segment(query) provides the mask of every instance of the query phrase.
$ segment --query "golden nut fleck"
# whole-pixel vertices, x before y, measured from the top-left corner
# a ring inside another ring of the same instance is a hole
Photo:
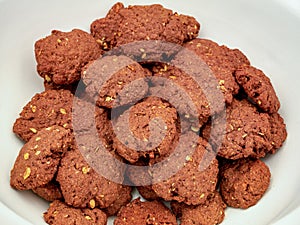
[[[109,96],[108,95],[105,99],[106,102],[109,102],[113,100],[113,98]]]
[[[27,167],[25,171],[23,177],[25,181],[30,175],[31,173],[31,171],[30,167]]]
[[[61,39],[57,39],[57,42],[60,43],[63,41]]]
[[[187,157],[186,155],[186,159],[185,157],[186,161],[192,161],[192,157],[188,155]]]
[[[82,170],[83,174],[87,174],[90,170],[90,168],[88,167],[82,167]]]
[[[205,197],[205,194],[204,193],[200,195],[200,197],[201,199]]]
[[[37,133],[37,130],[34,128],[29,128],[30,131],[34,133]]]
[[[53,128],[51,127],[46,128],[45,130],[49,131]]]
[[[197,133],[198,131],[199,133],[200,128],[198,127],[191,126],[191,129],[192,131]]]
[[[47,75],[45,75],[45,79],[47,82],[51,82],[51,78]]]
[[[261,105],[262,103],[259,99],[257,103],[259,105]]]
[[[169,76],[169,78],[174,79],[176,79],[176,76]]]
[[[41,140],[41,137],[38,137],[34,140],[37,141]]]
[[[243,134],[242,137],[243,138],[247,137],[247,134]]]
[[[120,85],[122,85],[124,83],[121,81],[116,82]]]
[[[69,125],[66,123],[62,125],[64,126],[63,127],[65,128]]]
[[[93,219],[89,216],[85,216],[85,219],[89,220]]]
[[[62,108],[60,108],[60,113],[65,115],[66,113],[67,115],[66,109]]]
[[[219,80],[219,85],[224,85],[225,83],[225,81],[223,80]]]
[[[36,151],[35,154],[37,156],[42,152],[40,151]]]
[[[27,160],[29,159],[29,153],[25,153],[24,155],[24,159]]]
[[[33,113],[37,112],[36,111],[36,106],[32,105],[30,106]]]
[[[89,204],[92,209],[94,209],[96,204],[94,199],[93,199],[91,200],[90,200]]]

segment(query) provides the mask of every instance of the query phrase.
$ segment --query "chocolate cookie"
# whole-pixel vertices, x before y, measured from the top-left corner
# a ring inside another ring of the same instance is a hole
[[[58,85],[68,85],[80,80],[81,76],[81,69],[90,61],[97,59],[102,53],[95,39],[89,34],[79,29],[75,29],[70,32],[63,32],[55,30],[52,31],[51,35],[39,40],[35,44],[35,54],[37,62],[37,70],[40,76],[44,78],[46,82],[50,83],[51,82]]]
[[[114,126],[117,134],[114,140],[113,145],[119,155],[131,163],[134,163],[143,158],[151,159],[156,161],[163,157],[168,156],[172,150],[169,146],[178,139],[177,118],[177,114],[175,109],[168,103],[164,102],[160,99],[155,97],[149,97],[138,103],[129,110],[125,111],[116,121]]]
[[[126,205],[131,201],[132,197],[131,193],[132,191],[132,187],[128,186],[123,186],[120,191],[119,193],[119,197],[109,206],[108,207],[103,209],[103,210],[107,215],[108,216],[113,216],[117,215],[118,211],[124,206]]]
[[[218,68],[226,69],[233,72],[240,67],[244,65],[250,65],[250,63],[246,56],[238,49],[230,49],[224,45],[220,46],[215,42],[211,40],[197,38],[185,44],[184,47],[196,53],[211,69]],[[233,78],[227,77],[223,77],[230,80]],[[220,75],[222,74],[217,74]]]
[[[96,172],[85,160],[78,149],[74,149],[74,150],[67,152],[62,160],[58,170],[57,179],[60,185],[65,202],[69,205],[76,207],[84,208],[88,207],[92,209],[96,207],[102,208],[106,208],[108,207],[119,198],[119,194],[121,190],[122,186],[111,181],[107,179],[96,173]],[[114,169],[107,167],[107,170]]]
[[[98,106],[103,106],[109,108],[125,105],[130,103],[134,103],[143,98],[148,93],[148,85],[145,78],[151,75],[149,71],[136,62],[125,56],[104,56],[104,57],[88,64],[83,71],[83,82],[87,85],[86,91],[94,100]]]
[[[174,202],[176,201],[171,202],[171,206],[172,210],[175,214],[175,215],[181,219],[181,225],[211,225],[220,224],[224,220],[226,204],[223,201],[219,193],[216,191],[209,195],[205,203],[195,206],[189,206],[183,203]]]
[[[270,80],[262,71],[251,66],[243,66],[237,70],[234,74],[237,82],[241,85],[248,96],[259,108],[266,112],[273,113],[277,112],[280,107],[280,103],[278,98],[272,85]]]
[[[176,218],[171,212],[168,208],[161,203],[157,201],[147,202],[141,202],[139,198],[134,200],[130,203],[123,207],[119,212],[114,222],[114,225],[137,225],[158,224],[162,224],[177,225]]]
[[[239,90],[239,86],[235,80],[233,73],[239,66],[246,65],[250,64],[248,60],[244,54],[237,49],[230,49],[225,46],[220,46],[216,43],[210,40],[197,38],[185,44],[184,47],[191,51],[197,55],[208,65],[215,77],[218,81],[218,88],[223,92],[226,103],[231,104],[233,99],[233,95],[237,94]]]
[[[70,131],[58,126],[53,126],[41,130],[35,135],[21,149],[12,169],[10,179],[10,183],[12,187],[21,190],[27,190],[39,187],[47,184],[53,179],[55,174],[57,171],[62,155],[69,149],[72,144],[72,139]]]
[[[49,182],[49,183],[39,187],[32,189],[33,192],[39,196],[47,201],[52,202],[56,200],[60,200],[64,198],[63,197],[59,187],[59,184],[53,180],[54,181]]]
[[[117,3],[109,11],[105,18],[95,20],[90,26],[92,35],[96,38],[98,43],[102,46],[103,49],[110,49],[116,46],[120,46],[131,42],[145,40],[158,40],[181,44],[198,36],[199,28],[200,30],[200,24],[192,17],[175,13],[168,9],[163,8],[163,6],[157,4],[144,6],[128,6],[126,9],[122,3]]]
[[[285,125],[282,118],[278,115],[271,116],[268,114],[259,112],[256,107],[246,100],[234,100],[231,106],[227,107],[226,114],[226,120],[225,120],[218,116],[215,121],[215,126],[214,133],[210,133],[209,126],[204,129],[204,136],[211,139],[210,140],[214,146],[220,145],[218,151],[218,155],[225,158],[234,160],[248,157],[259,158],[264,157],[267,153],[276,151],[282,144],[286,137]],[[216,143],[216,139],[221,135],[225,135],[222,143]],[[225,126],[221,123],[226,121]],[[225,130],[222,129],[224,126]]]
[[[273,149],[269,152],[273,154],[283,145],[283,144],[287,137],[287,133],[286,126],[284,120],[280,115],[279,113],[274,113],[272,114],[271,114],[269,119],[271,126],[271,131],[272,139],[271,143],[273,147]]]
[[[107,218],[106,214],[99,209],[79,209],[73,208],[60,201],[53,201],[55,202],[51,203],[49,209],[44,214],[44,218],[45,222],[51,225],[63,225],[67,224],[86,225],[95,225],[93,224],[102,225],[106,225],[107,223]]]
[[[26,141],[30,141],[28,140],[41,129],[55,125],[58,125],[68,129],[71,128],[71,112],[73,100],[73,95],[70,91],[66,90],[50,90],[37,94],[33,97],[29,103],[27,103],[20,114],[20,116],[15,122],[13,127],[13,131],[22,139]]]
[[[245,209],[250,207],[256,204],[262,197],[268,188],[270,183],[270,179],[271,175],[268,166],[263,162],[259,160],[243,159],[224,165],[220,171],[220,192],[224,200],[227,205],[232,207]]]
[[[215,190],[217,181],[218,171],[218,162],[215,158],[210,146],[204,139],[200,138],[195,134],[191,132],[180,136],[181,139],[178,152],[160,165],[153,169],[152,173],[153,175],[153,189],[158,196],[168,201],[175,200],[179,202],[183,202],[189,205],[196,205],[204,203],[209,195]],[[169,171],[173,171],[174,175],[169,176]]]

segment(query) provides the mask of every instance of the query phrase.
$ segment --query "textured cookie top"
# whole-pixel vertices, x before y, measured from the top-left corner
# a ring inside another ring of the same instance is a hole
[[[33,192],[39,196],[47,201],[52,202],[56,200],[62,200],[63,198],[62,194],[60,190],[59,185],[57,182],[53,181],[49,182],[49,183],[39,187],[32,189]]]
[[[210,133],[209,127],[204,130],[204,136],[208,137],[211,134],[211,140],[214,146],[216,146],[221,143],[214,143],[218,136],[224,134],[224,138],[218,150],[218,155],[228,159],[236,159],[249,157],[260,158],[265,156],[269,152],[273,152],[281,146],[286,137],[286,130],[284,122],[279,114],[270,115],[266,113],[259,112],[256,107],[246,100],[234,100],[231,106],[227,107],[226,113],[226,129],[222,131],[223,126],[220,121],[225,121],[220,118],[216,118],[214,133]]]
[[[154,79],[152,79],[153,87],[150,88],[150,93],[153,95],[159,96],[167,100],[172,103],[182,117],[191,121],[198,119],[198,124],[196,126],[201,127],[208,119],[211,115],[220,112],[225,108],[222,104],[224,101],[222,93],[218,89],[218,81],[212,77],[209,71],[205,72],[200,72],[202,67],[194,64],[188,68],[190,72],[201,73],[200,77],[196,80],[195,76],[191,73],[189,74],[181,69],[171,65],[157,65],[152,68]],[[182,58],[181,56],[177,61],[177,65],[183,65]],[[217,91],[219,95],[216,94]]]
[[[241,66],[246,65],[250,65],[250,63],[246,56],[238,49],[230,49],[224,45],[220,46],[215,42],[211,40],[197,38],[185,44],[184,47],[194,52],[204,60],[211,69],[217,68],[222,67],[220,68],[226,69],[233,72]]]
[[[81,79],[81,68],[89,62],[89,61],[97,59],[102,53],[95,39],[88,33],[78,29],[75,29],[70,32],[52,31],[51,35],[39,40],[35,44],[35,53],[37,64],[37,70],[40,76],[44,78],[46,82],[61,85],[65,85],[73,83]]]
[[[246,57],[242,52],[237,49],[230,49],[225,46],[221,46],[211,40],[197,38],[185,44],[184,47],[193,52],[197,55],[208,65],[215,77],[218,81],[218,88],[223,92],[226,103],[231,104],[234,95],[238,93],[239,87],[233,75],[234,71],[238,68],[243,65],[249,65],[250,63]]]
[[[152,173],[154,182],[153,189],[158,196],[168,201],[175,200],[179,202],[183,202],[189,205],[197,205],[205,202],[209,194],[215,190],[217,181],[218,171],[218,163],[208,143],[204,139],[196,137],[196,134],[190,132],[190,133],[181,136],[181,144],[178,153],[159,166],[153,169]],[[171,171],[175,172],[175,174],[168,178],[165,175]],[[168,172],[165,168],[165,163],[169,163]],[[183,156],[185,162],[181,162]],[[197,141],[193,141],[195,137]]]
[[[55,202],[51,203],[49,209],[44,214],[44,218],[47,223],[51,225],[64,225],[68,224],[81,225],[106,225],[107,223],[107,217],[105,213],[98,209],[92,209],[94,210],[86,209],[78,209],[68,206],[64,203],[59,201],[53,201]]]
[[[270,183],[270,179],[271,175],[268,167],[263,161],[257,160],[242,159],[231,163],[226,164],[221,168],[220,173],[220,191],[223,198],[227,205],[232,207],[241,208],[247,208],[256,204],[262,197],[268,188]]]
[[[16,160],[13,168],[11,172],[10,182],[11,186],[17,189],[22,190],[27,190],[42,186],[50,182],[53,178],[56,172],[62,156],[70,147],[72,144],[72,139],[70,131],[58,126],[53,126],[41,130],[35,135],[22,147]]]
[[[277,112],[280,107],[280,103],[278,98],[272,85],[270,80],[262,71],[251,66],[244,66],[235,71],[235,76],[237,81],[243,88],[248,96],[253,102],[257,104],[258,107],[264,111],[271,113]]]
[[[163,8],[163,6],[157,4],[145,6],[129,6],[126,9],[122,3],[116,3],[111,9],[105,18],[102,18],[94,21],[91,25],[91,34],[95,37],[102,47],[104,49],[108,49],[135,41],[146,40],[161,40],[174,43],[179,44],[197,37],[201,25],[192,17],[175,13],[168,9]]]
[[[139,225],[158,224],[162,224],[177,225],[176,218],[167,207],[166,207],[161,203],[157,201],[147,202],[141,202],[139,198],[134,200],[121,209],[118,214],[114,222],[114,225]]]
[[[125,105],[130,103],[134,103],[144,97],[148,91],[148,85],[144,78],[145,78],[151,75],[149,71],[136,62],[125,56],[106,56],[98,60],[92,62],[86,66],[83,72],[83,82],[87,85],[86,92],[94,101],[99,106],[103,106],[109,108]]]
[[[227,206],[223,201],[221,195],[216,191],[209,195],[206,201],[202,204],[195,206],[190,206],[183,203],[179,203],[174,201],[171,202],[171,207],[176,216],[180,218],[182,225],[192,225],[190,224],[199,225],[205,225],[220,224],[223,220],[225,216],[225,210]]]
[[[177,114],[175,109],[168,103],[164,102],[160,99],[155,97],[148,97],[142,101],[120,115],[115,124],[115,128],[118,134],[114,140],[114,147],[121,156],[132,163],[137,162],[142,157],[148,159],[158,159],[167,155],[173,150],[169,147],[178,136],[177,123]]]
[[[49,127],[54,125],[58,125],[67,128],[71,128],[71,111],[72,107],[73,95],[70,91],[66,90],[49,90],[44,92],[36,94],[24,108],[20,114],[20,116],[15,122],[13,127],[13,131],[21,138],[26,141],[27,141],[35,134],[43,128]]]
[[[117,215],[118,211],[124,206],[126,205],[131,201],[132,197],[131,193],[132,191],[132,187],[128,186],[122,186],[122,187],[119,193],[119,197],[109,206],[106,208],[102,209],[107,215],[108,216],[113,216]]]
[[[96,207],[105,208],[109,206],[119,198],[119,193],[122,186],[111,181],[107,179],[96,173],[94,169],[87,163],[81,154],[82,154],[78,149],[74,149],[74,150],[67,152],[62,160],[58,170],[57,179],[59,183],[66,203],[74,207],[78,207],[83,208],[88,207],[92,209]],[[107,170],[113,169],[108,167]]]

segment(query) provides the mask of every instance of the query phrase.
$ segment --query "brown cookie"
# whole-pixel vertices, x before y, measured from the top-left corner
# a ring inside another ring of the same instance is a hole
[[[158,196],[168,201],[175,200],[179,202],[183,202],[189,205],[196,205],[204,203],[209,195],[215,190],[217,181],[218,171],[218,162],[215,158],[210,146],[204,139],[200,138],[195,134],[191,132],[180,136],[181,139],[176,153],[163,163],[152,170],[153,182],[153,189]],[[174,172],[173,176],[170,172]]]
[[[240,67],[244,65],[250,65],[250,63],[246,56],[238,49],[230,49],[224,45],[220,46],[215,42],[211,40],[198,38],[189,42],[184,45],[187,49],[192,51],[198,55],[212,70],[215,68],[220,68],[228,70],[231,72],[233,72]],[[230,79],[228,81],[232,82],[232,78],[224,76],[224,78]],[[216,75],[221,75],[220,73]]]
[[[129,110],[125,111],[116,121],[114,126],[117,134],[114,140],[113,145],[119,155],[131,163],[136,163],[139,159],[144,158],[157,161],[163,157],[168,156],[172,150],[169,146],[178,139],[177,116],[176,110],[168,103],[164,102],[160,99],[155,97],[149,97],[138,103]]]
[[[71,112],[73,100],[73,95],[70,91],[66,90],[50,90],[37,94],[25,106],[20,114],[20,117],[14,122],[13,131],[22,139],[29,142],[29,139],[41,129],[55,125],[61,126],[65,128],[71,128]]]
[[[122,185],[113,182],[107,179],[96,173],[96,172],[85,160],[78,149],[74,149],[74,150],[67,152],[60,164],[57,176],[57,181],[59,182],[65,202],[69,205],[76,207],[84,208],[88,207],[92,209],[96,207],[103,208],[107,208],[108,207],[119,198],[119,192],[121,191]],[[111,170],[115,168],[112,168],[107,167],[107,170]]]
[[[52,202],[56,200],[60,200],[64,198],[63,197],[59,187],[59,185],[57,182],[53,181],[49,182],[49,183],[39,187],[33,188],[32,191],[39,196],[47,201]]]
[[[269,152],[273,154],[283,145],[283,144],[287,137],[287,133],[286,126],[284,120],[280,115],[279,113],[272,113],[274,114],[270,114],[270,118],[269,119],[271,126],[271,133],[272,139],[271,144],[273,145],[273,149]]]
[[[195,206],[189,206],[183,203],[174,202],[176,201],[171,202],[171,206],[172,210],[175,214],[175,215],[181,219],[181,225],[211,225],[220,224],[224,220],[226,204],[224,203],[220,194],[216,191],[209,195],[205,203]]]
[[[227,205],[232,207],[245,209],[250,207],[256,204],[262,197],[268,188],[270,184],[270,179],[271,175],[268,166],[263,162],[259,160],[243,159],[226,164],[221,168],[220,173],[220,192],[224,200]]]
[[[57,171],[62,155],[69,149],[72,144],[72,139],[70,131],[58,126],[53,126],[41,130],[35,135],[22,147],[12,169],[10,179],[10,183],[12,187],[21,190],[28,190],[45,185],[51,181]]]
[[[108,216],[113,216],[117,215],[118,211],[124,206],[126,205],[131,201],[132,197],[131,193],[132,191],[132,187],[128,186],[123,186],[120,191],[119,193],[119,197],[109,206],[108,207],[103,209],[103,210],[107,215]]]
[[[226,103],[231,104],[233,99],[233,95],[237,94],[239,90],[239,86],[235,80],[233,73],[239,66],[246,65],[250,64],[248,60],[244,54],[237,49],[230,49],[225,46],[220,46],[216,43],[210,40],[206,39],[201,39],[197,38],[185,44],[184,47],[191,51],[200,57],[201,60],[208,65],[218,82],[218,88],[223,92]]]
[[[91,25],[91,32],[103,49],[110,49],[116,46],[120,46],[131,42],[145,40],[160,40],[179,44],[197,37],[201,25],[192,17],[175,13],[168,9],[163,8],[163,6],[157,4],[144,6],[128,6],[126,9],[122,3],[117,3],[111,8],[106,17],[94,21]]]
[[[285,125],[282,118],[278,115],[269,116],[270,114],[258,112],[257,108],[246,100],[234,100],[231,106],[228,106],[226,112],[226,120],[222,117],[218,117],[215,119],[214,132],[210,133],[210,126],[207,126],[204,130],[204,136],[209,139],[214,147],[219,146],[218,153],[219,156],[229,159],[237,159],[249,157],[258,158],[264,157],[267,153],[276,151],[282,144],[286,137]],[[223,143],[218,143],[215,141],[220,141],[220,135],[224,135]]]
[[[264,111],[271,113],[277,112],[280,107],[280,103],[278,98],[272,85],[270,80],[262,71],[251,66],[243,66],[237,70],[234,74],[237,82],[241,85],[248,96],[258,107]]]
[[[144,97],[148,91],[148,85],[145,78],[151,75],[149,71],[136,62],[125,56],[106,56],[90,63],[86,66],[83,72],[83,82],[87,85],[86,92],[94,101],[99,106],[103,106],[108,108],[112,108],[136,102]]]
[[[75,29],[70,32],[63,32],[55,30],[52,31],[51,35],[39,40],[35,44],[35,54],[37,62],[37,70],[40,76],[44,78],[46,82],[50,83],[51,82],[58,85],[68,85],[80,80],[81,76],[81,69],[90,61],[97,59],[102,53],[95,39],[89,34],[79,29]]]
[[[139,198],[134,200],[130,203],[123,207],[119,212],[114,222],[114,225],[137,225],[158,224],[162,224],[177,225],[176,218],[171,212],[168,208],[161,203],[157,201],[147,202],[141,202]]]
[[[107,223],[107,218],[106,214],[99,209],[81,209],[73,208],[60,201],[53,201],[55,202],[51,203],[49,209],[44,214],[44,218],[45,222],[51,225],[64,225],[68,224],[85,225],[106,225]]]
[[[195,69],[193,65],[189,67],[189,71],[183,71],[182,69],[169,65],[160,64],[162,65],[157,65],[152,68],[153,74],[153,79],[151,79],[153,87],[150,88],[150,93],[155,96],[158,96],[169,101],[176,109],[181,116],[191,122],[192,124],[195,119],[199,122],[194,126],[200,127],[207,121],[211,114],[217,113],[223,110],[224,106],[219,102],[224,102],[222,93],[217,88],[218,84],[209,71],[205,71],[207,66],[202,67],[198,65]],[[199,70],[197,69],[203,70],[203,76],[199,77],[198,81],[195,80],[194,72]],[[214,93],[220,92],[219,96]],[[201,83],[206,85],[201,87]],[[187,72],[192,72],[188,74]],[[214,103],[218,102],[218,104]]]
[[[145,186],[140,186],[136,187],[140,195],[145,199],[149,201],[157,200],[161,200],[161,198],[157,195],[155,191],[153,190],[152,185],[147,185]]]

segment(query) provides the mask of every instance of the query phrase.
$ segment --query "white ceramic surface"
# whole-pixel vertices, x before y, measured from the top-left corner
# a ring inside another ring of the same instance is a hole
[[[228,225],[266,225],[273,224],[280,225],[284,224],[293,225],[299,224],[300,218],[300,161],[300,153],[298,149],[300,129],[300,109],[299,102],[300,94],[299,90],[300,84],[299,78],[300,48],[300,12],[299,1],[295,0],[225,0],[195,0],[183,1],[149,0],[136,1],[123,1],[127,4],[140,4],[161,3],[165,6],[181,13],[195,16],[202,25],[201,36],[212,39],[222,44],[241,49],[248,57],[252,64],[264,70],[271,78],[282,104],[280,111],[286,121],[289,135],[284,147],[275,155],[268,157],[266,161],[272,171],[272,182],[270,188],[259,204],[245,211],[233,209],[226,210],[226,220],[221,224]],[[7,0],[0,0],[0,111],[1,118],[0,123],[0,224],[11,225],[43,224],[42,213],[47,209],[47,203],[28,192],[17,192],[9,187],[9,173],[14,161],[22,144],[12,132],[12,124],[27,101],[37,92],[43,91],[42,81],[36,73],[33,47],[35,40],[50,34],[51,29],[57,29],[67,31],[73,28],[89,29],[89,24],[95,19],[104,16],[106,12],[114,2],[101,0],[80,1],[76,0],[29,0],[25,1]]]

